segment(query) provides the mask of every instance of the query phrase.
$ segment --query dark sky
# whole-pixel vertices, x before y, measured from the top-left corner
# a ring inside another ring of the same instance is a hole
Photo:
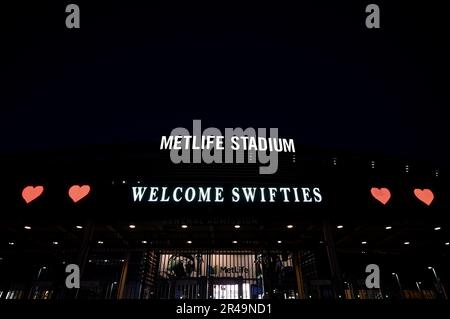
[[[281,135],[294,137],[297,143],[312,146],[381,153],[411,159],[423,159],[447,166],[449,159],[449,99],[450,78],[448,39],[445,12],[435,0],[416,6],[407,1],[374,2],[381,6],[381,30],[369,30],[364,27],[366,1],[303,1],[294,6],[292,2],[230,1],[185,2],[129,1],[73,1],[81,7],[81,30],[65,29],[65,3],[60,1],[21,2],[4,12],[8,17],[2,30],[2,41],[7,49],[1,65],[3,81],[0,114],[1,151],[8,154],[23,150],[67,148],[88,145],[157,141],[177,126],[192,128],[192,119],[202,119],[204,127],[278,127]]]

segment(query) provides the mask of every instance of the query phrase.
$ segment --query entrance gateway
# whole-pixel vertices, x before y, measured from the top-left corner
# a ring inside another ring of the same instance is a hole
[[[155,297],[159,299],[264,299],[268,287],[266,281],[270,282],[270,289],[277,291],[283,298],[295,298],[296,291],[293,259],[291,254],[284,252],[263,253],[255,251],[230,251],[224,250],[220,251],[189,251],[162,251],[158,258],[158,270],[156,282]]]

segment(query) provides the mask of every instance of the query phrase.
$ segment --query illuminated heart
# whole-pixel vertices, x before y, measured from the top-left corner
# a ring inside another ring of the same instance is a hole
[[[90,190],[90,186],[88,185],[78,186],[80,185],[74,185],[70,187],[69,192],[69,196],[75,203],[79,201],[89,194]]]
[[[424,203],[429,206],[432,202],[434,200],[434,196],[433,192],[429,189],[414,189],[414,193],[417,198]]]
[[[44,189],[44,187],[42,186],[28,186],[24,188],[22,192],[22,197],[25,201],[28,204],[37,198],[43,193]]]
[[[384,205],[390,200],[391,194],[388,188],[371,188],[371,193],[373,197],[379,201]]]

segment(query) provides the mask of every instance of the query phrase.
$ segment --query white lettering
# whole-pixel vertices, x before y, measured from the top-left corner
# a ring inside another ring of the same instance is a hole
[[[267,188],[269,189],[270,199],[270,200],[268,201],[273,202],[275,201],[276,193],[277,189],[275,188]]]
[[[162,187],[162,191],[161,202],[169,202],[170,198],[168,197],[166,197],[166,195],[167,187]]]
[[[185,198],[187,202],[192,202],[194,199],[196,194],[195,193],[195,189],[192,187],[188,187],[186,190],[185,194]]]
[[[162,136],[160,147],[161,150],[166,149],[172,149],[173,141],[173,136],[168,136],[170,137],[164,136]]]
[[[177,192],[182,192],[183,190],[184,189],[180,187],[176,187],[178,188],[175,188],[173,196],[175,202],[179,202],[183,199],[181,197],[177,197]]]
[[[320,192],[320,189],[318,188],[313,188],[313,192],[315,201],[316,202],[320,203],[322,200],[322,196]]]
[[[308,188],[300,188],[302,189],[303,197],[303,202],[312,202],[312,199],[310,197],[310,189]]]
[[[139,201],[139,202],[142,201],[142,198],[147,188],[148,187],[132,187],[133,195],[133,200],[134,202]]]
[[[181,145],[183,137],[184,136],[175,136],[173,147],[174,150],[180,150],[182,149]]]
[[[205,188],[199,188],[199,197],[198,201],[201,202],[210,202],[210,195],[211,187],[207,187],[205,191]]]
[[[245,198],[247,202],[254,202],[255,199],[256,187],[252,187],[254,188],[242,188],[242,190],[244,194]]]
[[[148,201],[151,202],[156,202],[158,200],[156,196],[157,195],[158,187],[151,187],[150,189],[150,193]]]
[[[239,189],[238,187],[233,187],[232,190],[232,202],[238,202],[240,200]]]
[[[219,187],[214,188],[216,189],[216,193],[215,202],[223,202],[224,200],[222,193],[223,192],[223,188]]]

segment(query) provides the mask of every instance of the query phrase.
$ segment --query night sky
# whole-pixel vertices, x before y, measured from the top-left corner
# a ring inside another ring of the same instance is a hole
[[[294,6],[292,2],[230,1],[160,1],[57,1],[21,2],[10,8],[1,9],[8,19],[2,21],[2,49],[1,76],[3,80],[0,107],[1,153],[8,154],[32,150],[49,150],[85,146],[153,142],[180,125],[192,129],[192,119],[201,119],[204,127],[278,127],[281,136],[292,137],[301,145],[392,155],[407,159],[430,161],[442,166],[449,166],[449,105],[450,71],[446,12],[434,1],[415,6],[407,1],[375,2],[381,7],[381,30],[365,29],[365,7],[370,1],[303,1]],[[81,8],[81,30],[65,29],[65,5],[76,2]]]

